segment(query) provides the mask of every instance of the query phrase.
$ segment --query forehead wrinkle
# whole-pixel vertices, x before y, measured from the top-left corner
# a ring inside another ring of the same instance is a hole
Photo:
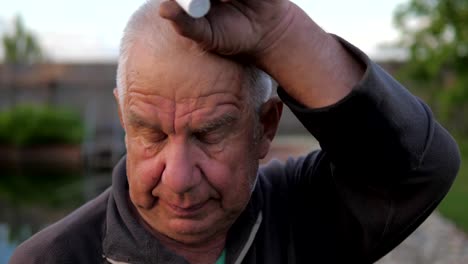
[[[161,113],[168,114],[174,116],[175,112],[176,103],[162,96],[155,94],[145,94],[138,91],[128,91],[128,104],[129,108],[135,107],[140,108],[145,108],[145,111],[150,112]]]
[[[130,113],[133,117],[136,125],[139,125],[148,128],[158,129],[167,133],[169,133],[174,130],[173,124],[173,122],[169,125],[163,121],[166,120],[174,120],[175,114],[175,102],[157,94],[146,94],[136,89],[130,89],[126,98],[126,102],[127,106],[124,111],[129,114],[128,118],[126,113],[124,117],[130,119]]]
[[[202,98],[207,97],[221,93],[230,94],[234,96],[237,100],[241,100],[243,95],[242,78],[243,71],[239,69],[238,64],[232,64],[226,65],[219,62],[209,62],[211,63],[206,63],[211,71],[207,70],[206,73],[195,75],[188,83],[183,81],[181,84],[183,89],[174,88],[172,94],[177,101],[183,100],[186,98]],[[191,72],[192,67],[200,67],[200,65],[197,64],[193,65],[185,65]],[[224,62],[225,58],[221,61]],[[213,66],[214,63],[217,66]]]
[[[175,103],[176,109],[187,109],[184,111],[177,110],[174,112],[178,112],[175,117],[182,117],[185,115],[198,109],[207,108],[211,107],[214,108],[221,105],[230,104],[237,108],[241,108],[242,104],[241,96],[226,92],[212,92],[207,94],[194,97],[189,97],[179,98]]]
[[[175,116],[176,119],[181,118],[188,116],[189,124],[191,124],[191,117],[189,116],[197,112],[203,112],[208,115],[214,114],[219,107],[223,106],[230,105],[237,109],[241,110],[242,105],[239,96],[224,92],[215,92],[195,98],[185,98],[176,103]]]

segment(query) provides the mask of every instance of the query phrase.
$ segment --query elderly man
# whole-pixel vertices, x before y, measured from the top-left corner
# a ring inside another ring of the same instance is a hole
[[[121,121],[126,133],[127,156],[115,167],[111,188],[61,221],[43,230],[18,248],[10,263],[370,263],[374,262],[400,243],[431,213],[447,192],[458,170],[459,156],[454,140],[433,118],[428,107],[412,95],[356,48],[339,38],[323,31],[297,6],[287,0],[252,0],[248,1],[212,1],[212,9],[205,18],[192,19],[173,1],[148,1],[129,20],[122,42],[118,73],[118,87],[115,91]],[[322,149],[284,163],[272,162],[259,170],[259,159],[265,157],[276,132],[282,108],[280,100],[270,97],[271,83],[264,71],[278,81],[280,98],[320,142]]]

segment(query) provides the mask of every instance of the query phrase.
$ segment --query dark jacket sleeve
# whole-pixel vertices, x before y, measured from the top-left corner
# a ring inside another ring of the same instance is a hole
[[[365,74],[360,82],[347,97],[334,105],[320,109],[309,109],[296,101],[280,88],[278,92],[280,96],[303,124],[320,143],[322,151],[293,162],[288,162],[285,169],[288,175],[289,187],[308,192],[308,199],[324,199],[320,202],[327,204],[321,212],[329,216],[319,216],[336,225],[330,233],[354,250],[352,254],[366,262],[373,262],[384,255],[402,241],[424,221],[447,193],[458,171],[460,158],[456,143],[446,130],[435,120],[428,106],[411,94],[400,84],[359,50],[342,40],[341,41],[350,53],[365,64],[366,68]],[[305,195],[293,195],[303,200]],[[316,190],[322,196],[318,197],[312,190]],[[341,218],[337,220],[330,220],[331,216]],[[317,184],[322,185],[321,189],[317,189]],[[309,223],[298,221],[305,225]]]

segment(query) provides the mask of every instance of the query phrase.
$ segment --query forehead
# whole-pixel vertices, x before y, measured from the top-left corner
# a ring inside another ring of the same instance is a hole
[[[124,112],[138,115],[154,124],[160,125],[163,131],[170,133],[193,127],[227,114],[232,115],[238,115],[248,110],[244,99],[247,93],[243,87],[245,71],[240,65],[228,60],[209,53],[204,53],[191,49],[167,49],[157,52],[152,52],[144,45],[135,48],[127,63],[127,90],[124,99]]]
[[[206,97],[215,94],[227,94],[241,99],[244,95],[243,83],[245,72],[241,66],[234,62],[220,57],[216,55],[201,51],[192,47],[176,46],[171,47],[167,46],[162,50],[156,50],[143,43],[137,43],[133,48],[127,62],[126,71],[127,93],[135,92],[150,95],[155,95],[160,96],[178,103],[188,99],[194,99]]]

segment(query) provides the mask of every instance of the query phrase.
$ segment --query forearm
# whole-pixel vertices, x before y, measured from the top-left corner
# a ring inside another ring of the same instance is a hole
[[[327,209],[323,215],[331,208],[335,208],[338,215],[350,216],[338,219],[333,228],[342,230],[340,239],[354,242],[356,255],[361,251],[370,264],[388,252],[412,232],[432,211],[448,191],[456,175],[460,162],[460,158],[456,143],[448,133],[434,120],[428,107],[409,92],[389,75],[357,49],[344,42],[344,46],[366,65],[366,71],[363,77],[348,96],[330,107],[319,109],[312,109],[305,107],[282,89],[278,91],[280,96],[304,125],[320,142],[323,158],[315,160],[304,168],[294,168],[293,171],[325,172],[318,174],[306,174],[293,178],[294,183],[287,185],[302,189],[306,186],[312,190],[308,192],[313,198],[317,191],[320,198],[330,193],[337,193],[336,197],[340,200],[332,206],[327,198]],[[356,233],[364,235],[362,240],[356,240]],[[362,234],[362,226],[366,226],[366,230]]]
[[[408,91],[380,67],[374,63],[362,52],[343,40],[343,45],[352,53],[356,60],[361,61],[366,70],[365,74],[347,97],[335,104],[323,109],[314,109],[304,105],[285,88],[279,90],[280,96],[304,125],[319,141],[323,150],[330,154],[335,165],[343,165],[349,169],[367,170],[372,173],[381,168],[386,168],[382,173],[407,171],[418,167],[427,153],[428,144],[432,142],[434,129],[441,129],[432,116],[428,107]],[[447,134],[442,140],[448,146],[453,146],[453,139]],[[452,150],[454,156],[457,156],[456,150]]]
[[[273,77],[286,91],[290,95],[301,103],[311,108],[320,108],[334,104],[349,94],[362,77],[364,70],[363,65],[352,57],[348,52],[335,38],[324,31],[299,8],[292,2],[289,17],[285,22],[287,26],[278,39],[271,40],[271,45],[255,56],[255,61],[257,65]]]

